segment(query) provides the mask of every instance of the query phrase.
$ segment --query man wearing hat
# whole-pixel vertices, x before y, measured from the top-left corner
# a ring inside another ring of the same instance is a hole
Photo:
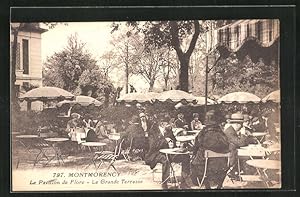
[[[226,130],[225,128],[224,132],[227,137],[229,144],[229,151],[231,152],[230,165],[232,166],[236,166],[237,158],[237,150],[239,147],[248,145],[247,138],[247,136],[243,135],[239,135],[241,130],[243,126],[244,118],[243,114],[239,113],[235,113],[231,115],[230,120],[230,125]]]
[[[175,148],[176,144],[176,139],[172,132],[172,129],[168,123],[170,119],[167,117],[160,117],[157,122],[155,122],[153,126],[153,130],[151,131],[151,135],[149,135],[150,146],[148,151],[145,157],[145,161],[147,165],[149,165],[151,169],[154,169],[158,162],[162,164],[162,185],[163,189],[167,189],[168,187],[167,183],[170,177],[170,164],[167,159],[165,154],[159,152],[160,149],[170,148],[170,145]],[[190,160],[189,155],[185,154],[183,155],[173,155],[169,157],[172,162],[181,163],[182,168],[181,173],[182,178],[180,188],[188,188],[187,182],[186,182],[189,177],[190,171]]]
[[[141,150],[141,155],[135,155],[133,156],[137,156],[143,159],[146,148],[146,139],[145,134],[142,127],[141,128],[140,119],[138,116],[134,115],[131,119],[125,133],[123,137],[126,139],[126,143],[124,143],[128,146],[130,146],[131,143],[131,153],[129,154],[133,154],[133,150]]]
[[[228,140],[226,136],[223,132],[220,126],[218,125],[217,120],[216,112],[213,110],[211,110],[206,113],[205,119],[205,123],[206,127],[202,130],[196,138],[195,142],[191,164],[191,170],[192,174],[191,175],[193,183],[197,185],[197,179],[200,181],[204,173],[205,164],[204,151],[209,150],[220,153],[225,153],[229,152],[229,144]],[[213,181],[217,184],[217,188],[220,189],[222,186],[228,170],[229,169],[228,160],[225,158],[214,158],[210,160],[210,162],[207,171],[207,177],[204,181],[204,184],[207,190],[210,188],[210,182]]]

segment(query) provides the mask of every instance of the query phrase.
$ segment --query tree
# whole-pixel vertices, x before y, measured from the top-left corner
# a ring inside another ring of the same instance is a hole
[[[138,32],[132,30],[132,28],[126,26],[121,29],[119,29],[118,34],[114,34],[111,41],[111,45],[113,45],[113,49],[108,52],[109,53],[113,53],[114,55],[114,63],[115,61],[114,67],[119,69],[124,70],[125,76],[125,92],[128,93],[129,91],[129,78],[132,73],[133,69],[133,65],[137,65],[137,59],[140,55],[143,49],[143,45],[141,45],[142,41],[142,39],[138,33]]]
[[[161,68],[164,63],[164,58],[165,52],[163,48],[159,49],[154,46],[143,46],[145,47],[141,54],[139,55],[140,57],[138,58],[135,66],[133,66],[133,74],[136,74],[142,76],[146,81],[149,85],[149,92],[153,91],[154,84],[156,80],[159,76]]]
[[[179,87],[181,90],[188,91],[189,87],[188,77],[189,63],[191,55],[195,47],[199,34],[204,31],[198,20],[192,21],[148,21],[141,24],[137,22],[128,22],[127,24],[130,26],[134,26],[138,31],[144,33],[145,39],[146,44],[152,44],[159,47],[166,46],[170,46],[174,48],[176,52],[178,59],[180,63],[179,76]],[[118,30],[118,24],[115,23],[113,26],[113,31]],[[185,40],[190,40],[189,44],[186,44]],[[182,49],[186,47],[186,50]]]
[[[80,90],[80,93],[87,96],[90,96],[99,100],[103,100],[103,96],[104,98],[104,102],[105,106],[108,106],[110,98],[115,90],[113,85],[104,73],[99,70],[101,69],[95,68],[93,69],[86,69],[81,75],[78,82],[78,90]]]
[[[86,70],[91,70],[97,67],[96,60],[92,58],[92,56],[89,52],[85,50],[85,43],[81,42],[78,38],[77,34],[69,36],[67,46],[63,50],[54,54],[54,55],[47,59],[46,63],[44,64],[44,68],[43,72],[44,78],[43,83],[48,86],[54,86],[59,87],[71,92],[75,91],[79,84],[79,79],[82,73]]]
[[[224,95],[231,92],[240,91],[244,91],[249,92],[255,94],[260,97],[262,97],[271,92],[279,88],[278,81],[278,65],[276,65],[274,60],[270,65],[266,65],[261,57],[257,63],[252,62],[249,56],[245,56],[244,60],[240,60],[232,53],[228,58],[220,60],[217,64],[215,74],[213,71],[212,75],[216,75],[216,81],[215,88],[210,92],[214,94]]]

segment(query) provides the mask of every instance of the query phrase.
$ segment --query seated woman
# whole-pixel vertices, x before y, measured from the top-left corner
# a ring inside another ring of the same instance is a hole
[[[217,123],[217,119],[214,110],[212,110],[207,112],[205,119],[206,126],[200,133],[196,138],[194,147],[192,160],[191,165],[191,177],[194,184],[196,184],[202,179],[204,172],[205,163],[204,152],[206,150],[210,150],[219,153],[225,153],[229,152],[229,143],[226,136],[223,132],[221,128]],[[229,168],[228,163],[228,158],[213,158],[209,160],[207,172],[206,176],[207,176],[204,180],[204,184],[207,189],[210,188],[211,181],[215,182],[219,190],[222,186],[227,172]]]
[[[173,134],[170,130],[168,126],[168,120],[161,118],[158,123],[156,121],[152,128],[151,134],[149,137],[149,150],[145,156],[145,163],[150,166],[151,169],[154,169],[158,162],[162,164],[162,185],[163,189],[169,188],[167,184],[170,173],[170,164],[165,154],[159,152],[160,149],[169,148],[169,143],[173,143],[172,147],[176,147],[176,139]],[[169,157],[172,162],[181,163],[182,167],[181,173],[182,179],[181,184],[181,188],[189,188],[188,181],[189,176],[190,172],[190,160],[189,155],[185,154],[181,155],[173,155]]]
[[[201,130],[202,128],[202,124],[200,120],[199,119],[199,114],[197,113],[193,113],[193,119],[191,123],[191,129],[194,130]]]
[[[105,145],[104,149],[109,151],[113,151],[115,147],[115,142],[113,140],[109,139],[109,134],[105,124],[106,124],[106,121],[103,121],[99,120],[97,124],[95,129],[95,133],[97,137],[97,141],[101,142],[106,143],[106,147]],[[90,130],[89,132],[91,132]]]

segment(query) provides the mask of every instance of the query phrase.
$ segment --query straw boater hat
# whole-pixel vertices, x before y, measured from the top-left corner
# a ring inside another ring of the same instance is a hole
[[[71,116],[73,118],[80,118],[82,116],[80,114],[76,113],[72,113]]]
[[[232,114],[230,119],[230,123],[240,123],[244,122],[244,118],[243,114],[239,113],[235,113],[233,114]]]
[[[250,120],[250,116],[247,114],[242,115],[244,116],[244,122],[245,122]]]

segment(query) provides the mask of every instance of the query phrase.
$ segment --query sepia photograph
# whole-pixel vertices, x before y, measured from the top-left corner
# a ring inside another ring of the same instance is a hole
[[[34,191],[64,191],[183,190],[194,191],[208,189],[228,189],[232,190],[255,189],[280,189],[282,185],[281,173],[280,76],[280,19],[268,19],[202,20],[189,20],[61,22],[10,23],[11,107],[11,192]]]

